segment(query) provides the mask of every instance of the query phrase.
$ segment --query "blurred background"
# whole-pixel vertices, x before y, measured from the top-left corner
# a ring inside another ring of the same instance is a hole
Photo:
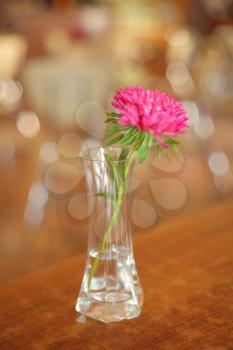
[[[158,160],[154,152],[146,163],[138,166],[134,180],[134,199],[131,210],[132,227],[135,234],[141,234],[159,224],[201,209],[208,210],[209,205],[224,200],[233,195],[233,33],[233,1],[229,0],[88,0],[0,0],[0,284],[27,273],[86,251],[88,212],[82,167],[79,156],[82,149],[101,144],[104,131],[105,108],[109,108],[114,91],[122,86],[135,85],[159,89],[175,96],[182,102],[190,117],[190,129],[182,138],[181,152],[178,158],[172,155],[169,162],[165,156]]]

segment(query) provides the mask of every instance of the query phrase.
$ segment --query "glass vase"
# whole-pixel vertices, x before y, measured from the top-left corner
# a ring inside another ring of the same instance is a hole
[[[136,160],[128,156],[126,160],[123,156],[123,151],[117,148],[96,148],[86,151],[83,155],[83,163],[85,171],[89,209],[91,213],[89,219],[89,232],[87,254],[85,269],[82,283],[76,306],[76,311],[89,317],[108,323],[137,317],[141,312],[143,297],[142,291],[137,272],[133,252],[130,221],[129,216],[131,201],[131,194],[130,188],[132,175]]]

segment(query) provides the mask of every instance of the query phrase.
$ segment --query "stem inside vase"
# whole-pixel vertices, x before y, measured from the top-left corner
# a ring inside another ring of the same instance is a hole
[[[94,318],[100,319],[105,322],[110,322],[122,319],[135,317],[140,313],[142,301],[142,292],[138,278],[133,255],[130,225],[128,220],[129,180],[134,167],[135,159],[131,153],[116,149],[101,149],[95,149],[92,153],[92,158],[84,158],[84,166],[86,173],[87,185],[90,203],[92,200],[92,216],[89,223],[89,237],[87,262],[82,285],[76,307],[77,311]],[[101,226],[95,218],[99,217],[100,211],[103,218],[103,233],[101,233]]]

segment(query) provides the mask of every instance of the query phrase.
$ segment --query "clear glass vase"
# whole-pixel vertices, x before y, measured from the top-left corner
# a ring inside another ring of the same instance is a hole
[[[135,159],[129,157],[124,159],[122,151],[116,148],[95,148],[85,152],[83,156],[83,163],[85,171],[87,187],[89,209],[91,213],[89,221],[89,234],[86,264],[82,283],[75,310],[87,316],[107,323],[137,317],[141,311],[143,299],[142,289],[139,280],[135,264],[132,246],[131,230],[129,216],[130,206],[131,202],[130,197],[130,184],[135,163]]]

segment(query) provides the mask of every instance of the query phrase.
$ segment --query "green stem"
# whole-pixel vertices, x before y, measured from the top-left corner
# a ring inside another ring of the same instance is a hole
[[[98,253],[91,268],[88,279],[88,291],[90,290],[91,282],[93,278],[94,277],[100,263],[100,259],[104,254],[109,237],[114,226],[117,222],[118,218],[120,214],[120,211],[123,198],[124,190],[124,186],[120,185],[118,195],[116,206],[114,206],[114,210],[113,215],[106,230],[104,234],[103,240],[101,242],[100,247]],[[133,151],[130,157],[127,165],[125,171],[125,178],[127,178],[128,173],[133,160],[133,155],[137,155],[135,151]]]
[[[98,268],[100,261],[101,258],[104,254],[109,237],[113,228],[117,221],[120,214],[120,210],[122,202],[123,196],[123,190],[122,186],[120,186],[119,191],[117,202],[117,206],[115,208],[113,215],[109,224],[104,234],[103,240],[102,240],[97,257],[95,259],[90,272],[88,280],[88,292],[90,289],[91,282]]]

